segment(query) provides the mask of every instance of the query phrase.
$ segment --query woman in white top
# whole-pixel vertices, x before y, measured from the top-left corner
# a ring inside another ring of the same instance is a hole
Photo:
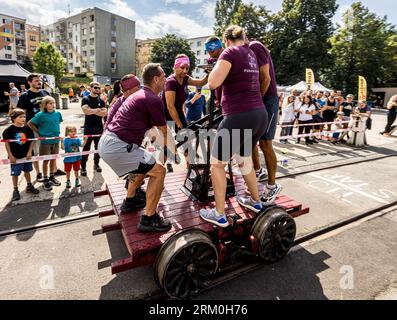
[[[312,96],[305,96],[302,103],[298,108],[296,111],[298,111],[298,122],[300,126],[299,127],[298,135],[300,135],[304,132],[306,134],[310,134],[310,132],[312,128],[313,116],[316,112],[316,109],[311,97]],[[305,137],[306,145],[310,144],[314,144],[313,143],[309,136]],[[300,139],[298,136],[297,143],[300,143]]]
[[[280,137],[291,136],[292,136],[293,127],[292,126],[294,123],[296,118],[295,113],[295,106],[294,102],[295,100],[295,96],[291,95],[286,98],[287,99],[287,103],[282,107],[282,116],[281,118],[282,128]],[[288,143],[287,139],[280,139],[280,143],[284,144]],[[284,126],[289,126],[287,127],[282,127]]]

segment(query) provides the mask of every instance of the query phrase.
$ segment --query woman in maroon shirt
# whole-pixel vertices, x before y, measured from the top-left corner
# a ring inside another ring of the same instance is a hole
[[[259,68],[255,54],[245,42],[246,36],[244,30],[238,26],[231,26],[224,32],[224,39],[227,49],[222,52],[214,69],[209,76],[209,86],[212,91],[222,85],[222,94],[221,105],[224,118],[219,126],[212,151],[211,160],[212,183],[215,193],[216,209],[202,209],[199,214],[203,219],[222,227],[228,227],[228,222],[225,212],[226,176],[224,168],[231,158],[235,156],[252,197],[238,199],[239,203],[255,212],[259,212],[262,208],[257,185],[256,177],[251,157],[253,146],[255,146],[266,129],[268,120],[267,115],[260,91]],[[247,135],[245,130],[249,130],[251,135]]]

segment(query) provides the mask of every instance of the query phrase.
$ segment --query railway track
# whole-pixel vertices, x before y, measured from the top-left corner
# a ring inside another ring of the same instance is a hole
[[[98,217],[100,212],[94,212],[92,213],[76,214],[76,215],[59,219],[47,221],[42,222],[37,224],[19,228],[13,228],[1,231],[0,232],[0,237],[2,237],[43,229],[60,226],[67,224],[78,222]],[[312,173],[316,172],[360,164],[375,161],[377,161],[397,156],[397,152],[389,155],[384,155],[374,158],[368,159],[364,159],[347,163],[331,165],[326,168],[315,169],[305,170],[285,175],[277,178],[277,180],[285,179],[298,176]],[[95,197],[105,195],[108,193],[104,190],[100,190],[93,193]],[[109,207],[109,210],[105,210],[105,212],[112,211]]]

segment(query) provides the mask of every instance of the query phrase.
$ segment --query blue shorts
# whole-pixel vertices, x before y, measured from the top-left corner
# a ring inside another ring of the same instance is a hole
[[[16,177],[20,176],[21,172],[29,172],[33,171],[33,167],[31,161],[30,163],[12,164],[11,165],[11,176],[15,176]]]
[[[274,140],[276,132],[278,122],[279,112],[279,97],[277,96],[272,96],[268,97],[264,97],[263,100],[264,103],[268,114],[268,122],[265,133],[264,134],[260,139],[261,140],[265,140],[269,141]]]

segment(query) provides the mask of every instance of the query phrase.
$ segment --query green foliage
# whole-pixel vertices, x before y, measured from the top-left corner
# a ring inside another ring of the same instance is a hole
[[[346,92],[357,94],[358,86],[358,75],[365,76],[369,88],[380,86],[397,86],[397,34],[395,28],[387,23],[386,18],[380,18],[370,11],[359,2],[352,4],[351,8],[344,13],[343,18],[343,24],[338,29],[335,34],[331,39],[332,47],[330,51],[334,61],[327,76],[334,87],[341,88]]]
[[[268,12],[264,6],[256,6],[251,3],[247,5],[243,3],[241,3],[236,11],[233,15],[230,20],[230,24],[234,24],[243,27],[247,34],[249,38],[254,38],[264,43],[268,43],[269,41],[266,37],[268,30],[270,26],[270,17]]]
[[[73,89],[76,94],[79,90],[80,85],[85,85],[86,87],[92,82],[92,78],[86,77],[64,77],[62,78],[61,78],[58,84],[61,94],[68,94],[68,90],[69,88],[73,88]]]
[[[305,79],[305,69],[310,67],[321,80],[321,71],[327,68],[331,63],[331,58],[328,52],[330,48],[330,43],[328,40],[333,32],[332,19],[338,7],[335,0],[284,0],[282,10],[272,17],[272,28],[269,35],[269,45],[276,68],[278,82],[281,84],[291,84]]]
[[[190,59],[190,71],[194,70],[196,65],[196,59],[195,55],[191,50],[190,45],[188,41],[175,35],[171,34],[167,34],[162,38],[155,41],[152,48],[151,57],[151,61],[155,63],[160,63],[165,72],[167,76],[173,74],[173,69],[175,58],[178,54],[186,54]]]
[[[232,24],[232,19],[242,3],[242,0],[218,0],[216,4],[215,13],[215,19],[214,34],[222,39],[223,32],[228,26]]]
[[[54,75],[57,84],[64,74],[65,68],[65,60],[60,53],[52,44],[48,43],[40,43],[40,44],[35,53],[33,57],[33,67],[35,72],[45,74]]]

